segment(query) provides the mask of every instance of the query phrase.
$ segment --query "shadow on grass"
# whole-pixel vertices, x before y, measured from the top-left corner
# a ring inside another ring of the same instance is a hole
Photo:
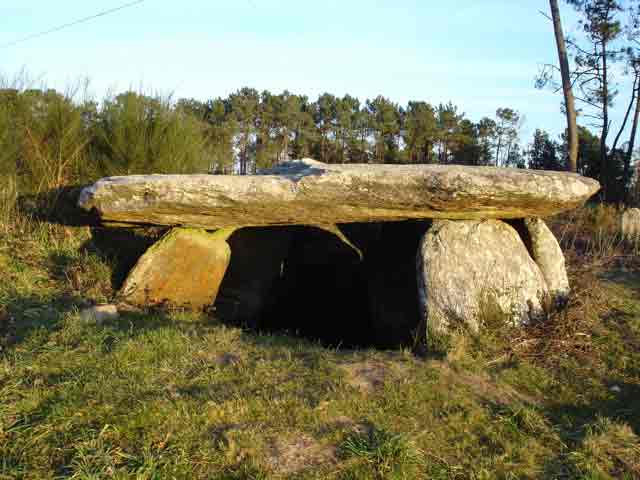
[[[637,269],[622,268],[618,268],[610,270],[600,275],[601,279],[621,285],[632,290],[637,293],[640,293],[640,265],[637,265]]]
[[[17,296],[6,301],[0,312],[0,353],[8,348],[18,347],[33,335],[42,335],[44,342],[53,333],[60,330],[64,325],[65,316],[88,307],[93,303],[77,295],[63,294],[47,298],[35,296]],[[186,322],[181,322],[172,317],[170,313],[158,310],[141,312],[124,312],[119,319],[103,324],[116,332],[126,333],[128,338],[135,338],[150,331],[168,327],[178,328],[182,330],[207,329],[212,327],[215,323],[203,316],[202,321]]]
[[[19,197],[17,203],[19,213],[34,220],[68,226],[96,226],[100,223],[96,212],[87,212],[79,208],[77,204],[80,193],[86,185],[71,185],[36,194],[24,194]]]
[[[5,302],[1,313],[0,324],[0,347],[4,349],[21,343],[35,331],[51,332],[58,329],[65,314],[82,305],[82,299],[72,295],[64,295],[48,298],[33,295],[14,297]]]
[[[554,405],[545,409],[545,415],[554,424],[555,428],[567,449],[548,459],[544,466],[545,478],[636,478],[621,465],[617,465],[619,460],[616,456],[623,449],[635,449],[634,445],[616,443],[616,439],[609,439],[611,451],[604,450],[599,453],[623,470],[612,473],[613,477],[586,476],[581,467],[576,464],[576,460],[580,461],[586,441],[593,432],[594,426],[603,420],[608,420],[616,424],[627,424],[636,435],[640,435],[640,404],[637,400],[640,396],[640,385],[626,382],[616,382],[615,387],[620,391],[613,394],[610,399],[593,401],[584,405],[564,404]],[[593,462],[596,459],[586,459]]]
[[[132,225],[128,228],[104,228],[101,224],[97,212],[93,211],[88,212],[78,207],[78,200],[81,192],[85,185],[71,185],[38,194],[21,195],[17,202],[19,212],[22,216],[36,221],[71,227],[90,227],[92,231],[92,237],[81,246],[80,251],[94,254],[112,266],[111,284],[114,289],[119,288],[127,274],[137,260],[167,229],[166,227],[140,226]]]
[[[610,386],[613,390],[609,398],[588,402],[582,405],[568,404],[562,404],[552,405],[546,408],[546,414],[553,424],[560,426],[559,432],[563,440],[569,444],[583,441],[586,431],[584,427],[590,425],[599,417],[607,418],[613,421],[627,424],[640,436],[640,404],[637,400],[640,396],[640,384],[625,382],[615,382]]]
[[[91,238],[81,246],[81,251],[95,255],[111,266],[111,287],[115,291],[120,288],[129,272],[146,250],[158,240],[167,230],[166,228],[154,227],[148,227],[144,229],[126,229],[94,227],[91,231]]]

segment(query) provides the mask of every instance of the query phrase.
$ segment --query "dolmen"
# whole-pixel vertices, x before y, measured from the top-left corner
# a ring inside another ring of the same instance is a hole
[[[96,218],[103,233],[125,229],[163,228],[163,235],[139,257],[120,288],[118,302],[139,307],[215,308],[216,315],[255,326],[276,326],[288,319],[286,327],[312,332],[328,328],[349,330],[352,336],[365,335],[379,344],[395,345],[464,328],[476,331],[489,323],[521,325],[534,321],[567,298],[570,289],[561,248],[542,218],[578,207],[600,189],[597,181],[571,173],[452,165],[377,165],[363,164],[331,165],[308,159],[286,162],[253,175],[136,175],[104,178],[82,190],[77,204]]]

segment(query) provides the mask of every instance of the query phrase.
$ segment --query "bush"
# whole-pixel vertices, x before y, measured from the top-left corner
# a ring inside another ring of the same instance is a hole
[[[127,92],[104,100],[100,109],[94,112],[92,153],[100,171],[105,175],[118,175],[152,173],[207,173],[211,164],[205,132],[205,124],[194,116],[179,108],[174,108],[168,98],[152,97],[133,92]]]

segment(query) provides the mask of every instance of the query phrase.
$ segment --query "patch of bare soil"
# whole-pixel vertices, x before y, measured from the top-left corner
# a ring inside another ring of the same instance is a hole
[[[397,379],[403,376],[407,371],[407,366],[393,361],[385,361],[377,359],[367,359],[369,360],[358,361],[340,364],[340,368],[346,373],[346,381],[348,385],[358,389],[364,393],[370,393],[378,389],[382,388],[387,381]]]
[[[273,472],[283,475],[288,475],[300,472],[309,468],[317,467],[329,463],[334,463],[336,460],[336,447],[321,444],[309,436],[304,434],[274,440],[271,449],[270,454],[267,459],[267,465]]]
[[[201,350],[197,352],[198,357],[204,361],[211,364],[219,367],[223,367],[236,365],[242,362],[243,360],[241,356],[237,354],[229,352],[209,352]]]

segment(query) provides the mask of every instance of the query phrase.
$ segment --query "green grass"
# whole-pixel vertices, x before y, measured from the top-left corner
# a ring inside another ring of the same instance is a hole
[[[368,475],[372,469],[379,478],[412,478],[418,475],[418,471],[423,461],[422,455],[407,439],[403,434],[392,434],[384,430],[371,428],[367,431],[354,434],[344,440],[341,447],[344,458],[354,457],[364,460],[365,471]]]
[[[419,358],[406,351],[334,350],[293,337],[259,334],[222,324],[214,318],[186,313],[125,314],[119,320],[98,325],[81,322],[78,312],[86,304],[110,299],[112,264],[92,250],[87,232],[29,224],[0,238],[0,478],[229,479],[312,478],[333,479],[525,479],[532,478],[603,479],[640,478],[640,275],[614,267],[590,275],[587,291],[574,300],[572,314],[547,338],[535,332],[488,332],[478,337],[454,336],[444,357]],[[588,274],[577,270],[572,281],[579,285]]]

